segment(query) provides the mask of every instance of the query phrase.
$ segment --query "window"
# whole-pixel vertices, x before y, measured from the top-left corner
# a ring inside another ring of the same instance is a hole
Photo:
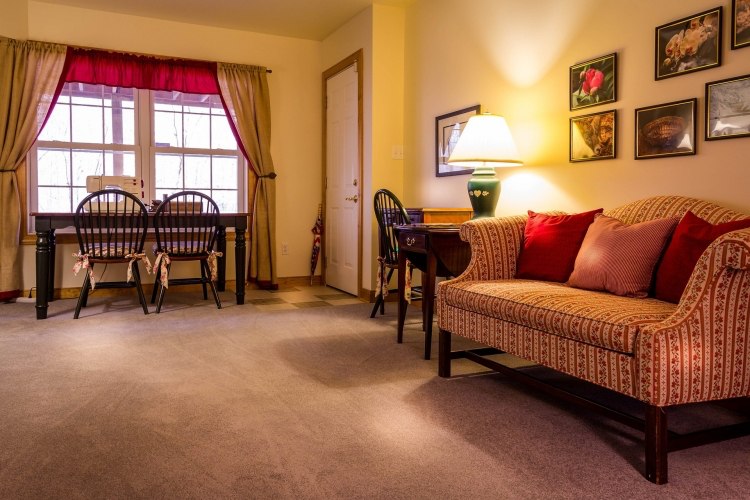
[[[230,128],[219,96],[143,90],[66,82],[56,105],[30,154],[30,212],[72,212],[86,195],[86,177],[90,175],[125,175],[139,177],[143,183],[143,198],[145,203],[180,190],[196,190],[212,196],[223,212],[236,212],[245,210],[245,162]]]

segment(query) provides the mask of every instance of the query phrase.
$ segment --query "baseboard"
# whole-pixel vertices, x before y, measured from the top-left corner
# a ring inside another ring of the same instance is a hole
[[[134,293],[134,290],[130,288],[106,288],[104,289],[96,289],[92,292],[97,296],[103,296],[108,297],[115,296],[128,295]],[[77,298],[80,293],[80,286],[73,288],[56,288],[53,293],[54,299],[64,299]],[[202,287],[199,283],[194,285],[180,285],[179,289],[185,291],[202,291]],[[22,298],[36,298],[36,289],[32,290],[23,290]],[[145,294],[148,298],[153,290],[153,283],[142,285]],[[235,285],[236,281],[226,281],[226,290],[234,292],[236,290]]]
[[[320,275],[313,277],[312,284],[309,276],[287,277],[278,278],[277,281],[279,288],[290,288],[295,287],[318,286],[322,285]],[[80,287],[72,287],[68,288],[55,288],[53,295],[55,299],[59,299],[78,298],[80,291]],[[96,295],[101,296],[116,296],[129,294],[133,291],[128,288],[112,288],[110,289],[99,289],[95,290]],[[195,285],[181,285],[179,290],[192,291],[202,291],[201,285],[197,284]],[[31,290],[25,289],[20,296],[27,298],[36,298],[36,289]],[[226,291],[236,291],[235,280],[226,280]],[[151,295],[153,288],[153,283],[148,284],[144,283],[143,286],[144,294]],[[245,289],[261,289],[255,283],[247,283]]]

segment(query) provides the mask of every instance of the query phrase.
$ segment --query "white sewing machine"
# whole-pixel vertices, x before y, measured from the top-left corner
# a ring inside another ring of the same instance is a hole
[[[116,188],[130,193],[140,198],[143,198],[142,187],[142,182],[135,177],[127,176],[106,176],[94,175],[86,177],[86,188],[88,193],[111,188]]]
[[[105,189],[120,189],[142,199],[144,194],[142,190],[142,182],[135,177],[127,176],[104,176],[94,175],[86,177],[86,188],[88,193],[90,193]],[[91,208],[102,211],[104,210],[109,211],[121,210],[125,205],[124,197],[117,197],[121,200],[114,202],[108,202],[106,207],[102,206],[98,203],[92,203]]]

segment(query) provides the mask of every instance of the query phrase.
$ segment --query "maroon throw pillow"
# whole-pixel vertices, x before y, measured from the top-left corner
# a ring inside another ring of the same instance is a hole
[[[576,257],[587,230],[596,215],[602,212],[601,208],[587,212],[570,215],[548,215],[528,211],[529,216],[525,226],[523,246],[518,260],[516,278],[540,280],[558,282],[565,282],[571,274]]]
[[[652,284],[653,272],[670,236],[678,222],[678,217],[652,220],[629,225],[614,218],[599,214],[588,230],[575,261],[574,269],[568,281],[569,286],[583,289],[608,291],[616,295],[632,297],[646,297]]]
[[[654,296],[658,299],[674,303],[678,303],[693,271],[701,255],[714,240],[725,233],[750,227],[750,219],[746,219],[713,225],[688,211],[678,225],[657,270]]]

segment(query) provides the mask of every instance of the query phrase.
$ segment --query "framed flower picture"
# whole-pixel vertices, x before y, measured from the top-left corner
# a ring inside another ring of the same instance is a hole
[[[655,45],[655,80],[678,76],[685,73],[698,71],[721,65],[722,7],[713,9],[657,27]]]
[[[580,63],[570,67],[569,77],[570,85],[570,110],[573,110],[616,101],[616,83],[617,55],[614,53]]]
[[[690,99],[635,109],[636,134],[635,149],[635,160],[696,154],[696,110],[697,98]]]
[[[737,49],[750,46],[750,0],[732,0],[732,24],[731,49]]]
[[[570,152],[569,161],[573,162],[612,159],[616,157],[616,110],[612,110],[570,118]]]

